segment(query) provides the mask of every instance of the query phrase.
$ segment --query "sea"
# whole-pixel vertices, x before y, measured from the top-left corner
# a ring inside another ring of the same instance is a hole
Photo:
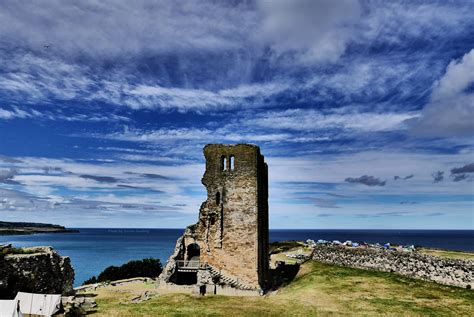
[[[79,233],[64,233],[0,236],[0,244],[11,243],[16,247],[43,246],[53,246],[61,255],[70,257],[75,271],[75,286],[79,286],[87,279],[98,274],[107,267],[113,265],[120,265],[132,260],[147,258],[158,258],[164,265],[174,248],[177,238],[183,233],[183,229],[92,229],[78,228]],[[270,242],[276,241],[318,239],[374,243],[384,244],[388,242],[392,244],[411,245],[452,250],[470,251],[474,253],[474,230],[362,230],[304,229],[296,230],[282,229],[270,230]]]

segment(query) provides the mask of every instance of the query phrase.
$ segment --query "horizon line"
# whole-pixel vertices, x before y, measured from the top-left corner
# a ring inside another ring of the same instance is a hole
[[[452,230],[463,231],[474,231],[474,228],[468,229],[451,228],[431,229],[423,228],[425,229],[415,228],[392,228],[388,229],[380,228],[269,228],[269,230],[391,230],[395,231],[400,230],[426,230],[424,231],[432,230],[445,231],[449,230],[454,231]],[[151,230],[162,229],[183,230],[187,227],[155,227],[151,228],[141,227],[64,227],[67,229],[112,229],[119,230],[123,229],[127,230]]]

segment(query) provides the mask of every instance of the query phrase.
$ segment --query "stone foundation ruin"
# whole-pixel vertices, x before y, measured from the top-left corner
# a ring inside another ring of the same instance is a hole
[[[269,281],[268,232],[268,168],[258,146],[245,144],[230,145],[210,144],[205,146],[206,169],[202,181],[207,190],[207,200],[202,203],[197,223],[186,228],[184,234],[177,241],[176,247],[159,279],[159,288],[170,290],[194,292],[204,294],[261,294],[268,286]]]
[[[74,271],[71,265],[69,257],[60,256],[52,247],[34,247],[18,249],[9,244],[7,245],[0,245],[0,299],[13,299],[19,291],[35,293],[54,294],[70,295],[74,293],[73,287],[74,277]]]

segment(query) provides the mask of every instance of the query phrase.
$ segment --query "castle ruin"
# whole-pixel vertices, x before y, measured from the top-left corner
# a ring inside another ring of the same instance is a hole
[[[201,204],[198,223],[187,227],[183,235],[178,240],[174,251],[160,277],[159,287],[168,289],[187,290],[197,293],[226,294],[255,294],[262,293],[268,285],[269,280],[268,219],[268,168],[258,146],[246,144],[229,145],[209,144],[204,147],[204,154],[206,161],[206,168],[202,181],[207,190],[207,200]]]

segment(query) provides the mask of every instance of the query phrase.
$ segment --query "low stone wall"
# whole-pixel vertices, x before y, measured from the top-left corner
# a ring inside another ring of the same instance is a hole
[[[331,246],[319,245],[314,248],[313,259],[320,262],[357,268],[370,269],[381,271],[397,273],[406,276],[419,279],[437,282],[443,284],[469,288],[473,287],[474,269],[474,261],[467,260],[447,259],[417,253],[401,252],[367,248],[352,248],[340,246]]]
[[[159,281],[157,284],[157,288],[159,292],[168,293],[176,293],[195,294],[199,294],[199,289],[197,285],[178,285],[176,284]]]
[[[55,250],[50,247],[34,247],[21,249],[23,253],[15,254],[4,254],[0,251],[0,298],[5,299],[10,298],[14,298],[18,291],[34,293],[70,295],[74,292],[73,288],[74,272],[68,257],[61,257]],[[4,246],[4,250],[8,247]]]
[[[215,285],[207,284],[201,286],[205,288],[205,295],[215,295],[238,296],[261,296],[260,292],[257,290],[243,290],[229,286],[225,285]],[[198,295],[202,292],[199,285],[179,285],[170,283],[166,283],[160,282],[157,286],[158,292],[167,293],[182,293]]]
[[[131,278],[118,280],[109,282],[104,282],[84,285],[76,287],[73,289],[77,292],[85,292],[94,291],[98,289],[99,288],[105,287],[109,285],[114,286],[119,286],[131,284],[136,283],[148,283],[155,282],[155,280],[151,278],[145,277],[134,277],[136,278]]]

